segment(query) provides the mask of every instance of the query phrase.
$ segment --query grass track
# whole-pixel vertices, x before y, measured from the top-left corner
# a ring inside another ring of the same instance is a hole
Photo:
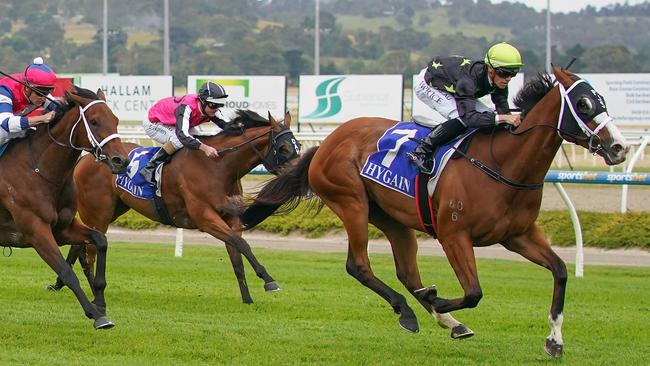
[[[543,353],[542,344],[549,331],[546,320],[551,298],[551,278],[549,272],[530,263],[482,260],[477,263],[485,296],[476,309],[457,312],[455,316],[473,329],[477,335],[466,341],[451,341],[447,331],[438,328],[411,296],[406,297],[420,321],[420,334],[410,334],[399,328],[396,317],[385,302],[345,273],[345,253],[327,254],[256,250],[256,255],[283,287],[282,293],[264,294],[261,281],[247,268],[248,282],[256,304],[242,305],[229,261],[222,247],[186,246],[183,259],[173,258],[173,246],[112,243],[109,254],[107,298],[110,316],[118,327],[108,331],[94,331],[68,289],[56,294],[45,291],[44,286],[53,280],[52,272],[31,249],[15,250],[11,257],[0,257],[0,365],[193,365],[240,364],[412,364],[457,365],[556,364]],[[569,365],[620,365],[645,364],[650,358],[648,320],[650,316],[650,269],[589,266],[583,279],[570,278],[564,320],[565,355],[562,363]],[[419,260],[424,283],[436,283],[442,296],[458,296],[462,292],[445,258],[423,257]],[[404,295],[405,291],[396,279],[391,256],[371,255],[375,274]]]

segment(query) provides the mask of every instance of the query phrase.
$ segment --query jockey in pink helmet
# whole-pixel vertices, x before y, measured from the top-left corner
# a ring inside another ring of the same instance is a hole
[[[50,66],[44,64],[42,58],[38,57],[25,69],[23,74],[17,73],[11,75],[0,80],[0,145],[5,143],[12,139],[24,137],[28,129],[42,123],[48,123],[52,120],[57,104],[52,102],[47,98],[52,98],[50,94],[54,89],[56,79],[56,75]],[[26,117],[31,112],[42,105],[45,109],[45,114]]]

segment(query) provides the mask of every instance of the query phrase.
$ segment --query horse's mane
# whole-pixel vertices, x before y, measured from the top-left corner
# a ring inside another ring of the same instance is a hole
[[[54,117],[50,123],[54,124],[60,120],[63,116],[67,112],[77,104],[66,96],[65,95],[63,99],[58,101],[60,106],[56,108]],[[73,94],[86,99],[97,100],[99,99],[99,96],[95,93],[87,89],[82,88],[73,85],[72,89],[69,92]]]
[[[553,87],[553,81],[548,73],[538,73],[535,77],[528,81],[514,99],[514,105],[521,109],[522,120],[526,115]]]
[[[270,126],[270,122],[265,118],[261,116],[257,113],[251,110],[237,109],[235,113],[236,117],[231,122],[240,123],[244,125],[242,126],[246,129],[258,127]]]
[[[235,112],[235,117],[227,123],[241,127],[222,130],[216,135],[194,136],[200,139],[198,140],[204,141],[204,139],[208,139],[217,136],[240,136],[247,129],[259,127],[269,127],[270,123],[267,119],[263,117],[251,110],[237,109]]]
[[[236,109],[235,113],[235,117],[228,123],[240,127],[233,129],[227,128],[219,132],[218,135],[234,136],[238,136],[242,134],[244,130],[252,128],[261,127],[270,127],[270,122],[266,119],[255,112],[251,110]]]

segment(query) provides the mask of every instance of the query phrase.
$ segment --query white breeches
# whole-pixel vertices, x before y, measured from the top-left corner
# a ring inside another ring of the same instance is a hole
[[[159,123],[153,123],[149,121],[147,117],[143,121],[143,126],[146,134],[153,140],[158,143],[163,144],[169,141],[172,143],[177,150],[183,148],[184,145],[181,143],[176,134],[176,127],[171,125],[166,125]],[[190,128],[189,131],[191,135],[195,135],[199,132],[194,128]]]
[[[424,77],[426,71],[426,67],[414,78],[414,91],[417,98],[425,104],[437,112],[446,120],[460,117],[459,116],[455,99],[453,95],[447,92],[436,89],[431,87],[425,82]],[[478,99],[476,101],[476,110],[479,112],[493,111],[493,109],[487,106]]]

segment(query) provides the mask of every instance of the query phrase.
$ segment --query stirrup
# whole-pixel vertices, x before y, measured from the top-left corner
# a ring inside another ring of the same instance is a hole
[[[151,167],[151,168],[147,165],[139,171],[140,174],[146,182],[154,186],[156,185],[156,183],[154,179],[155,174],[156,166]]]
[[[409,140],[416,142],[418,145],[416,148],[415,152],[418,153],[422,153],[426,152],[427,153],[431,153],[433,152],[435,147],[428,142],[424,139],[420,139],[413,137],[409,137]],[[423,151],[418,151],[418,150],[422,150]]]
[[[427,157],[426,154],[418,152],[412,151],[407,153],[407,157],[417,166],[422,173],[430,175],[433,171],[434,167],[434,163],[432,159]]]

